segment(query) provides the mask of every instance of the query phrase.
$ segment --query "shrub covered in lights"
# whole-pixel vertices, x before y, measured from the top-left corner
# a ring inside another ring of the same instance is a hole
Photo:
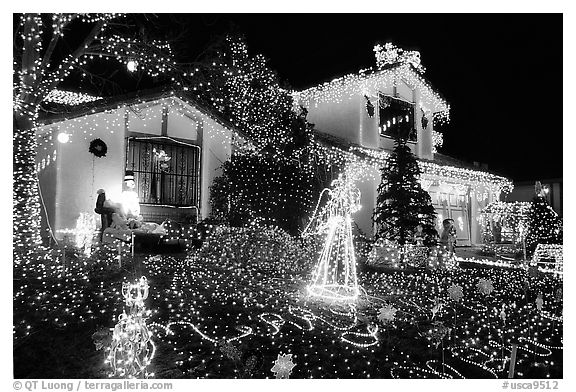
[[[305,118],[306,112],[296,113],[293,109],[293,98],[288,90],[281,88],[277,75],[268,66],[265,58],[260,55],[251,56],[243,38],[228,36],[216,48],[215,53],[203,61],[206,65],[198,77],[204,78],[195,89],[200,99],[230,120],[235,127],[250,139],[253,147],[235,151],[231,160],[222,166],[223,175],[214,182],[211,191],[211,199],[215,217],[226,223],[238,226],[245,225],[257,216],[284,228],[292,233],[296,233],[301,219],[310,209],[315,193],[312,184],[312,166],[307,163],[308,146],[311,139],[310,127]]]
[[[548,203],[544,197],[537,195],[533,200],[528,214],[529,216],[527,233],[525,242],[528,254],[532,254],[536,248],[537,244],[562,244],[562,224],[560,219],[556,213]]]
[[[301,218],[310,211],[310,194],[313,187],[311,172],[301,166],[296,162],[277,160],[274,156],[248,153],[234,155],[231,161],[226,162],[223,166],[223,175],[215,179],[211,189],[211,196],[212,212],[217,220],[229,225],[238,227],[247,225],[255,219],[262,219],[268,223],[279,226],[292,234],[296,234],[301,225]]]
[[[68,326],[78,326],[88,322],[100,321],[107,317],[106,310],[111,310],[117,303],[109,301],[113,287],[103,283],[119,278],[122,272],[117,262],[117,251],[110,249],[99,249],[88,258],[83,257],[70,250],[43,251],[30,255],[30,262],[14,265],[13,312],[13,334],[15,343],[28,336],[46,327],[64,328]]]
[[[283,230],[274,226],[251,225],[243,228],[226,227],[222,226],[216,228],[213,234],[209,237],[200,250],[198,256],[201,259],[209,260],[215,263],[242,268],[246,267],[271,273],[305,273],[310,272],[317,258],[317,245],[309,240],[305,241],[291,236]]]

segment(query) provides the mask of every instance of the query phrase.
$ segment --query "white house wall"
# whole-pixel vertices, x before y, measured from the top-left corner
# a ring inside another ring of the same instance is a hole
[[[96,191],[101,188],[105,189],[107,196],[115,199],[120,195],[122,188],[125,149],[124,138],[124,109],[120,109],[107,113],[101,113],[88,116],[78,120],[73,120],[60,123],[57,127],[59,132],[66,132],[71,136],[68,143],[57,143],[58,154],[57,163],[55,212],[55,221],[54,228],[58,237],[58,230],[74,228],[78,217],[81,212],[93,213],[97,198]],[[88,151],[90,142],[96,138],[100,138],[107,144],[108,150],[105,157],[98,158]]]
[[[201,127],[201,117],[193,118],[182,113],[182,111],[175,108],[170,108],[168,114],[168,119],[167,132],[169,136],[176,138],[194,141],[199,141],[199,130]]]
[[[135,105],[126,109],[128,119],[127,124],[129,132],[135,132],[153,135],[161,135],[162,129],[162,117],[163,107],[158,101],[140,105]]]
[[[403,81],[399,80],[396,87],[383,85],[376,91],[367,94],[375,108],[375,114],[371,119],[368,115],[366,108],[366,99],[361,91],[347,99],[331,101],[313,102],[308,106],[308,121],[314,124],[317,130],[343,139],[351,143],[364,147],[376,149],[392,150],[394,146],[394,139],[380,136],[378,126],[379,121],[378,98],[379,92],[388,95],[397,97],[410,102],[416,102],[415,109],[415,124],[418,134],[418,143],[407,143],[411,149],[419,158],[432,159],[432,136],[433,122],[430,117],[427,129],[423,131],[421,123],[422,114],[419,105],[419,91],[413,89]]]
[[[137,111],[129,110],[128,115],[129,119],[128,124],[128,131],[161,136],[162,126],[162,112],[166,106],[168,110],[166,136],[188,141],[194,144],[201,145],[200,202],[200,217],[204,218],[210,215],[209,188],[215,177],[221,175],[221,164],[230,158],[231,151],[230,142],[232,132],[193,107],[175,98],[170,98],[160,101],[156,101]],[[154,126],[147,125],[142,119],[148,119]]]
[[[113,200],[119,200],[122,189],[126,158],[126,139],[132,134],[146,134],[152,136],[161,136],[163,111],[166,106],[170,107],[166,130],[168,136],[195,144],[201,144],[200,215],[203,219],[210,214],[209,188],[214,178],[221,175],[221,165],[231,157],[231,131],[189,105],[166,100],[137,105],[133,109],[121,108],[65,121],[44,127],[43,132],[53,132],[51,148],[56,149],[57,159],[39,173],[40,184],[51,226],[57,238],[62,238],[62,229],[73,229],[81,212],[94,213],[98,189],[105,189],[107,197]],[[90,142],[96,138],[100,138],[107,144],[108,150],[106,156],[101,158],[96,157],[88,151]],[[59,143],[54,140],[61,131],[71,136],[68,143]]]
[[[203,217],[207,217],[211,211],[209,200],[209,189],[215,177],[222,175],[221,165],[225,162],[230,159],[232,151],[231,144],[232,132],[213,120],[206,118],[203,125],[204,134],[203,143],[204,148],[202,156],[202,186],[201,209],[201,213]]]
[[[315,124],[315,128],[322,132],[333,135],[357,144],[361,144],[361,134],[358,130],[362,128],[362,117],[365,111],[363,107],[365,100],[363,96],[359,95],[340,102],[323,102],[311,105],[307,108],[308,112],[307,120],[311,123]]]
[[[353,219],[366,236],[373,236],[373,227],[372,216],[375,206],[376,208],[377,189],[380,183],[380,173],[378,169],[374,168],[372,169],[368,169],[370,172],[363,180],[358,182],[357,185],[361,193],[360,203],[362,208],[352,216]]]

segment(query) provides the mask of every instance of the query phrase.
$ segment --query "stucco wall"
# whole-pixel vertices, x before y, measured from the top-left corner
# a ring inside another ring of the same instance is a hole
[[[96,191],[101,188],[105,189],[108,198],[118,200],[121,194],[125,167],[126,138],[133,133],[157,136],[162,135],[162,116],[163,106],[169,102],[165,100],[137,106],[132,109],[120,108],[107,113],[100,113],[58,123],[51,126],[55,141],[57,133],[64,132],[70,135],[70,141],[64,144],[54,141],[54,147],[57,151],[57,160],[40,173],[40,181],[52,227],[58,239],[63,237],[57,231],[63,229],[73,229],[81,212],[93,213],[97,197]],[[167,128],[167,136],[200,144],[202,148],[201,157],[200,203],[201,217],[207,217],[210,211],[209,198],[209,187],[215,177],[221,174],[221,164],[229,158],[231,153],[230,142],[231,132],[216,122],[189,105],[183,104],[169,106]],[[88,152],[89,142],[96,138],[100,138],[108,145],[108,151],[106,157],[98,158]]]
[[[308,106],[308,121],[314,124],[316,129],[321,132],[333,135],[351,142],[368,148],[392,150],[394,146],[394,139],[380,136],[378,126],[379,121],[378,92],[368,95],[375,108],[375,115],[371,118],[367,115],[365,95],[359,91],[357,94],[338,102],[314,102]],[[412,151],[420,158],[432,159],[432,122],[430,118],[427,130],[422,130],[421,119],[422,115],[419,106],[419,91],[411,88],[404,81],[399,80],[396,87],[382,85],[377,91],[391,96],[395,96],[410,102],[416,102],[415,109],[415,125],[418,132],[418,143],[407,143]]]
[[[56,210],[54,228],[56,232],[61,229],[71,229],[75,227],[77,218],[81,212],[94,212],[98,188],[104,188],[109,198],[118,198],[121,191],[124,167],[124,124],[123,109],[119,109],[109,113],[101,113],[58,124],[58,132],[67,132],[70,136],[70,141],[64,144],[56,142],[58,151],[57,165],[55,206]],[[99,158],[88,152],[90,142],[96,138],[100,138],[107,144],[108,150],[105,157]]]
[[[307,118],[309,122],[315,124],[315,128],[319,131],[333,135],[357,144],[361,144],[361,137],[362,117],[365,113],[364,104],[365,100],[363,96],[359,95],[344,100],[340,102],[322,102],[308,106],[308,116]]]
[[[364,180],[357,183],[357,185],[361,193],[361,209],[352,216],[352,219],[365,234],[370,237],[373,235],[373,228],[372,215],[376,206],[377,190],[380,183],[380,172],[375,168],[371,170],[370,176],[367,176]]]
[[[202,160],[201,213],[202,217],[207,217],[211,210],[209,201],[210,195],[209,188],[212,184],[214,178],[222,174],[221,165],[231,157],[231,145],[230,140],[231,136],[231,132],[219,124],[209,118],[205,118],[203,122],[203,133],[204,131]]]

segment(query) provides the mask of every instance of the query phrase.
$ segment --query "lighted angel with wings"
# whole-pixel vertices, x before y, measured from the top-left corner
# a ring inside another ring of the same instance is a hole
[[[332,188],[324,190],[322,194],[326,191],[330,199],[318,214],[314,214],[303,235],[318,234],[326,236],[318,262],[313,274],[312,280],[308,288],[308,295],[337,300],[355,300],[359,293],[356,272],[356,263],[353,240],[351,214],[358,211],[361,207],[360,202],[360,192],[354,184],[354,175],[349,170],[332,182]]]

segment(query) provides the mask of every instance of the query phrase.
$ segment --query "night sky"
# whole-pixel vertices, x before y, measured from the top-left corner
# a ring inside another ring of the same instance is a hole
[[[230,30],[245,33],[251,53],[263,53],[282,79],[295,89],[302,89],[375,65],[372,48],[376,42],[392,42],[403,48],[420,51],[423,65],[427,68],[425,76],[451,105],[451,123],[444,127],[444,145],[439,152],[470,162],[475,161],[487,163],[490,170],[517,180],[536,180],[562,177],[562,14],[531,15],[451,14],[446,15],[394,14],[249,14],[234,15],[178,15],[188,30],[190,55],[206,46],[211,39]]]

